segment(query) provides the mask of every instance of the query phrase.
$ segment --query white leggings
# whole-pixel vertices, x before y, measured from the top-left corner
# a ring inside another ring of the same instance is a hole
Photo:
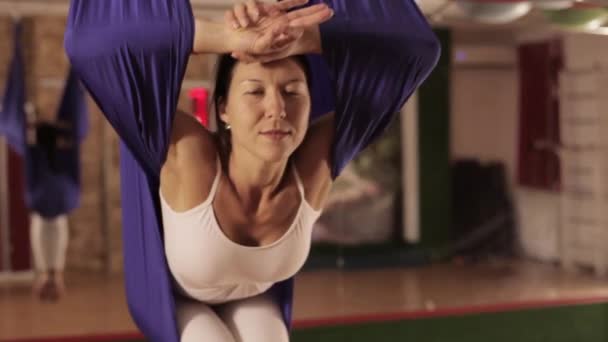
[[[51,270],[60,271],[64,271],[69,235],[67,215],[61,215],[51,219],[47,219],[33,212],[30,216],[30,237],[35,269],[40,272],[47,272]]]
[[[283,320],[279,306],[266,294],[256,296],[223,304],[211,306],[200,302],[181,299],[177,301],[177,316],[181,337],[180,342],[289,342],[289,335]]]

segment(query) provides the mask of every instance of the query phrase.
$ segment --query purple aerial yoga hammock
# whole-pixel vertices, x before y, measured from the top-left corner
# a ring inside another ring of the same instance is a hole
[[[65,38],[65,46],[73,66],[109,121],[121,138],[121,165],[124,255],[127,297],[131,315],[146,337],[154,341],[179,342],[171,283],[163,247],[158,193],[160,169],[166,157],[173,119],[187,62],[192,49],[194,22],[189,0],[72,0]],[[310,56],[313,78],[313,118],[326,113],[335,104],[336,120],[332,175],[336,178],[344,166],[372,141],[382,133],[413,91],[422,83],[437,62],[440,45],[413,0],[324,0],[335,10],[335,17],[320,27],[324,56]],[[290,325],[293,282],[289,279],[276,285],[270,290],[282,307],[285,323]]]
[[[2,100],[2,108],[0,108],[0,135],[5,137],[9,146],[19,155],[23,156],[25,152],[25,126],[26,122],[24,106],[25,102],[25,74],[21,39],[22,29],[22,25],[19,21],[14,24],[13,47],[13,57],[10,66],[9,72],[5,86],[5,91]]]
[[[28,208],[44,217],[51,218],[68,213],[79,205],[80,197],[80,144],[85,138],[88,128],[88,115],[84,92],[74,72],[70,71],[65,87],[61,104],[58,110],[57,119],[69,127],[63,130],[54,128],[50,125],[37,125],[37,131],[42,126],[54,136],[63,138],[72,144],[67,148],[56,148],[55,141],[47,141],[43,144],[28,145],[26,140],[27,122],[24,108],[26,98],[24,65],[21,39],[22,25],[19,21],[15,23],[13,60],[12,60],[3,100],[3,108],[0,114],[0,134],[6,137],[9,145],[17,153],[25,159],[26,189],[25,201]]]

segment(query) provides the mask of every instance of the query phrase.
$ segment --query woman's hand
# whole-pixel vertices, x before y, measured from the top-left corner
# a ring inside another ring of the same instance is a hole
[[[252,62],[256,61],[265,62],[286,57],[298,51],[298,45],[307,32],[313,30],[320,24],[330,19],[333,15],[333,11],[325,4],[319,4],[288,12],[292,8],[306,4],[309,0],[288,0],[277,3],[266,3],[255,0],[249,0],[245,3],[235,5],[233,9],[226,12],[225,17],[226,24],[233,30],[235,43],[232,56],[246,62]]]

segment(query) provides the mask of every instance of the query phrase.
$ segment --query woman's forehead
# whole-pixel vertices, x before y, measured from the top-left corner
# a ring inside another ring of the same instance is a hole
[[[284,59],[264,64],[258,63],[237,63],[234,70],[233,79],[238,82],[249,80],[252,81],[261,81],[272,80],[283,81],[300,79],[301,81],[305,81],[306,79],[305,73],[302,67],[292,58]]]

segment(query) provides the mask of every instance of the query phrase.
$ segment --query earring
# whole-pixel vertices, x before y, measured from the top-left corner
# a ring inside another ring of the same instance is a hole
[[[225,130],[230,130],[231,128],[232,127],[228,124],[226,124],[225,128],[227,129]]]

